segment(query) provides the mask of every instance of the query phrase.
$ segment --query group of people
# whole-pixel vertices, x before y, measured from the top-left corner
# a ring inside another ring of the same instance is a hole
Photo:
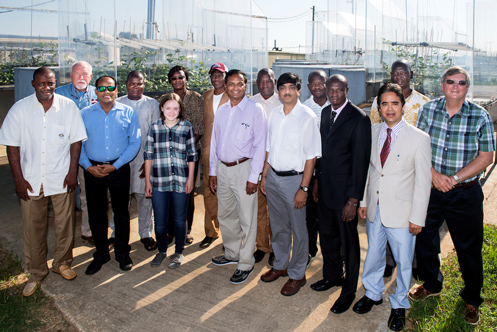
[[[83,215],[82,237],[95,244],[94,258],[85,271],[89,275],[96,273],[109,261],[112,245],[121,270],[131,270],[129,198],[133,192],[138,202],[140,239],[146,250],[158,250],[150,265],[158,267],[167,256],[167,246],[175,239],[175,252],[168,267],[177,268],[182,264],[185,243],[192,243],[191,230],[194,210],[192,190],[202,162],[205,212],[205,236],[199,246],[206,249],[222,234],[224,254],[211,258],[214,265],[237,264],[229,282],[242,284],[268,253],[270,269],[260,276],[264,283],[288,276],[280,294],[294,296],[306,283],[305,270],[317,253],[318,232],[323,260],[323,278],[309,286],[319,293],[340,286],[342,291],[330,310],[337,315],[348,310],[355,299],[360,268],[359,217],[367,220],[368,249],[362,279],[366,293],[352,308],[360,315],[383,303],[384,281],[397,266],[397,289],[390,297],[391,311],[387,326],[396,331],[404,329],[409,300],[421,300],[441,294],[443,281],[438,255],[440,251],[439,229],[445,219],[457,252],[465,286],[460,294],[466,304],[465,319],[472,324],[478,324],[483,280],[482,244],[483,240],[483,196],[478,176],[492,163],[495,146],[492,121],[486,110],[466,99],[470,83],[469,73],[459,66],[447,69],[440,80],[444,97],[432,101],[410,87],[413,72],[407,60],[396,60],[391,67],[391,83],[382,85],[374,101],[370,117],[347,98],[349,87],[346,76],[336,74],[329,77],[321,70],[311,72],[307,80],[311,97],[303,103],[299,102],[302,79],[294,73],[283,73],[277,80],[271,68],[260,69],[256,81],[259,93],[249,98],[246,94],[247,74],[218,62],[212,65],[209,72],[213,88],[200,95],[187,89],[188,70],[178,65],[167,75],[174,91],[161,97],[159,102],[143,95],[146,77],[139,71],[129,73],[126,83],[128,95],[117,99],[116,79],[103,75],[90,87],[91,65],[80,61],[72,66],[72,84],[56,89],[55,73],[45,66],[36,70],[32,79],[35,94],[14,104],[0,130],[0,144],[5,144],[23,213],[26,266],[31,277],[22,294],[29,297],[49,272],[46,261],[47,199],[51,196],[55,217],[56,246],[52,271],[69,280],[77,276],[71,268],[74,233],[74,192],[80,180]],[[108,192],[113,212],[114,241],[108,241]],[[409,290],[412,274],[424,283]]]

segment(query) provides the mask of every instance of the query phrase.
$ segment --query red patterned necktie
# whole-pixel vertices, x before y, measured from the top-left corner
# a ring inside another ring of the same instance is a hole
[[[388,156],[390,151],[391,139],[391,133],[392,129],[388,128],[387,129],[387,136],[382,148],[380,155],[381,162],[382,168]]]

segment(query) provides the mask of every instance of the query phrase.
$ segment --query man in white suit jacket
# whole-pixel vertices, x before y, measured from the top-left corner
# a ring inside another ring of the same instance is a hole
[[[368,250],[363,272],[362,282],[366,290],[365,296],[355,304],[353,309],[356,313],[364,314],[370,311],[373,305],[381,305],[384,288],[383,273],[385,266],[385,248],[388,240],[398,267],[396,293],[390,296],[392,310],[388,323],[390,330],[399,331],[405,327],[405,309],[411,308],[407,297],[410,283],[415,241],[415,237],[421,230],[425,222],[431,187],[431,149],[430,138],[427,134],[404,121],[402,117],[405,100],[400,86],[396,84],[386,84],[381,87],[378,94],[379,107],[385,122],[372,127],[372,147],[366,191],[360,205],[359,213],[362,218],[367,218]]]

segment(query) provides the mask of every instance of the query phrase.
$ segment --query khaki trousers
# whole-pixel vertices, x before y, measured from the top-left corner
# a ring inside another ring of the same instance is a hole
[[[204,199],[205,215],[204,224],[205,232],[205,236],[215,238],[219,237],[219,232],[218,209],[218,201],[217,196],[212,193],[209,186],[209,167],[202,164],[203,172],[203,187]]]
[[[48,197],[44,196],[43,189],[43,185],[39,196],[31,196],[29,201],[21,200],[21,206],[23,221],[24,243],[24,252],[27,271],[31,274],[30,281],[41,281],[48,275],[47,256],[47,238],[48,224],[47,215]],[[64,193],[51,196],[52,204],[55,217],[54,222],[54,228],[56,240],[52,267],[58,270],[62,264],[71,266],[73,258],[72,250],[74,243],[75,221],[75,195],[73,190],[72,194]]]
[[[219,161],[217,165],[217,183],[218,211],[219,221],[225,249],[225,257],[230,260],[234,260],[238,261],[238,270],[246,271],[251,270],[254,264],[255,260],[253,256],[255,246],[257,230],[257,210],[258,204],[256,194],[246,195],[246,186],[247,180],[250,174],[251,159],[235,166],[227,167]]]
[[[256,248],[266,253],[272,252],[271,243],[271,231],[268,213],[268,210],[266,196],[258,189],[258,208],[257,225],[257,229]],[[260,181],[259,183],[259,187],[260,189]]]

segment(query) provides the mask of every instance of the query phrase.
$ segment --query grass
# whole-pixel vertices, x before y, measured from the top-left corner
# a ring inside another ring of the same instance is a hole
[[[444,276],[444,288],[441,295],[437,297],[431,297],[424,301],[412,302],[409,319],[411,324],[410,331],[422,332],[429,331],[451,331],[497,331],[497,229],[495,226],[485,225],[484,230],[483,256],[484,268],[484,283],[482,291],[482,295],[484,302],[480,307],[480,322],[478,326],[473,326],[465,322],[463,315],[465,304],[458,294],[464,285],[460,272],[456,252],[450,253],[443,263],[441,269]]]
[[[0,331],[5,332],[16,331],[41,331],[46,332],[57,331],[72,332],[77,331],[65,318],[55,305],[53,300],[47,296],[39,289],[31,296],[27,298],[23,297],[22,291],[28,279],[28,275],[23,270],[20,259],[6,250],[0,244]]]
[[[47,298],[41,291],[37,290],[33,296],[25,299],[22,295],[22,290],[28,278],[23,271],[22,266],[19,259],[11,253],[4,250],[0,253],[0,331],[32,331],[40,328],[44,325],[41,320],[37,319],[40,309],[47,300]]]

